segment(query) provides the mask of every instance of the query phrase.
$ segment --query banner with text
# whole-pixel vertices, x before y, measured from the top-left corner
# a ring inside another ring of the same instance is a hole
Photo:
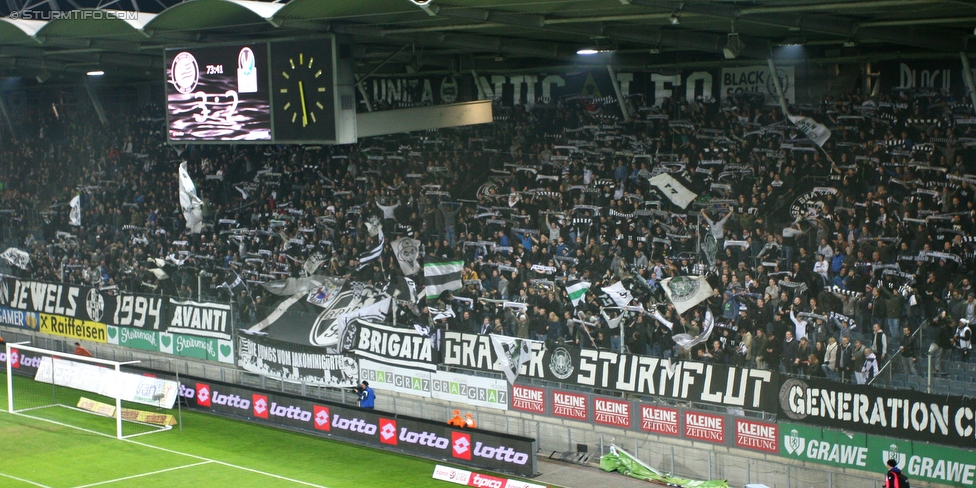
[[[508,410],[508,385],[506,381],[499,379],[478,377],[441,371],[430,371],[405,368],[379,363],[365,359],[359,359],[360,379],[369,381],[371,387],[378,390],[392,391],[405,394],[439,399],[461,404],[504,410]]]
[[[363,320],[356,320],[346,326],[346,335],[354,338],[352,350],[358,356],[383,363],[397,366],[434,370],[438,367],[434,361],[431,341],[415,329],[411,328],[396,327],[368,322]]]
[[[826,429],[791,423],[781,423],[780,428],[780,441],[779,456],[828,465],[839,468],[857,469],[874,472],[890,459],[896,460],[901,470],[911,479],[917,479],[960,486],[974,486],[976,479],[976,452],[923,443]]]
[[[791,378],[784,380],[779,390],[780,408],[779,419],[789,420],[843,429],[849,431],[901,438],[909,438],[976,449],[976,399],[923,393],[910,390],[892,390],[863,385],[852,385],[824,380],[804,380]]]
[[[481,429],[467,430],[453,428],[442,422],[395,415],[373,410],[365,410],[329,402],[317,402],[291,395],[193,378],[183,377],[179,392],[189,408],[307,432],[316,435],[326,436],[417,456],[449,460],[454,463],[529,476],[536,475],[536,443],[534,439],[497,433]]]
[[[777,405],[776,389],[778,374],[769,371],[691,362],[673,362],[658,358],[567,346],[546,347],[544,342],[530,341],[530,359],[521,369],[521,375],[571,385],[661,397],[674,400],[697,402],[754,410],[772,411]],[[478,370],[502,372],[495,365],[497,359],[488,336],[446,331],[443,345],[444,365]]]
[[[769,103],[778,99],[774,82],[767,65],[755,65],[747,67],[722,68],[721,97],[723,101],[732,96],[752,93],[764,96]],[[784,95],[790,103],[796,103],[796,85],[795,68],[791,66],[783,66],[776,69]]]
[[[359,367],[355,358],[347,355],[329,354],[325,353],[325,349],[278,341],[263,336],[238,333],[237,364],[244,370],[264,376],[286,381],[301,382],[318,386],[343,387],[352,387],[358,384]]]

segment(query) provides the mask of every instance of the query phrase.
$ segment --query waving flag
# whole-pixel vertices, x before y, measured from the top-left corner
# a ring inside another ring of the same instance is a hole
[[[202,215],[202,201],[197,195],[195,186],[188,173],[187,164],[185,161],[180,164],[179,171],[179,198],[182,211],[186,220],[186,227],[190,229],[190,233],[200,233],[202,229],[203,218]]]
[[[590,287],[592,283],[578,280],[567,280],[565,286],[566,290],[573,305],[575,307],[579,306],[583,301],[586,293]]]
[[[831,136],[831,132],[827,127],[811,118],[803,116],[796,116],[790,115],[789,119],[796,126],[798,130],[812,140],[819,146],[823,146]]]
[[[80,195],[76,195],[70,202],[69,224],[72,226],[81,226],[81,214]]]
[[[530,344],[528,340],[494,334],[489,335],[497,358],[495,365],[496,369],[501,368],[510,384],[513,384],[518,377],[521,366],[530,360]]]
[[[409,276],[418,273],[421,269],[418,259],[420,255],[420,251],[421,241],[410,238],[402,238],[396,240],[391,243],[393,252],[396,257],[404,275]]]
[[[622,283],[618,281],[610,286],[606,287],[601,287],[601,290],[609,296],[618,307],[626,307],[633,299],[633,297],[629,290],[624,287]]]
[[[681,314],[712,296],[713,291],[704,276],[679,276],[665,279],[661,283],[668,298],[674,305],[677,312]]]
[[[671,337],[676,344],[685,349],[689,349],[708,340],[714,328],[715,324],[714,317],[710,310],[706,310],[701,332],[697,337],[694,337],[689,334],[677,334]]]
[[[424,274],[427,297],[430,299],[436,299],[443,291],[454,291],[460,289],[462,286],[461,274],[463,266],[463,261],[451,261],[449,262],[438,262],[426,263],[424,266]]]
[[[381,229],[379,232],[379,242],[374,248],[361,254],[359,258],[360,265],[358,269],[361,270],[367,266],[370,262],[378,260],[381,256],[385,242],[385,238]]]
[[[27,270],[30,260],[30,255],[26,252],[13,247],[10,247],[3,252],[0,257],[12,265],[24,270]]]
[[[688,188],[677,179],[666,173],[662,173],[649,179],[649,182],[662,194],[673,203],[683,209],[687,208],[698,196],[698,195]]]

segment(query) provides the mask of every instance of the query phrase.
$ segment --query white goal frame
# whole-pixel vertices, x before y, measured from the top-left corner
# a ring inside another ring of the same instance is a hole
[[[31,409],[16,410],[14,406],[14,386],[12,365],[13,361],[9,360],[12,349],[35,352],[49,357],[76,361],[80,363],[94,364],[111,367],[115,372],[117,378],[121,378],[122,371],[121,366],[137,364],[142,361],[132,361],[120,362],[85,356],[81,356],[32,346],[26,342],[6,343],[6,352],[8,360],[6,362],[8,412],[14,414],[54,423],[61,423],[52,420],[25,414],[24,412]],[[144,432],[128,435],[123,435],[123,415],[121,389],[119,389],[118,394],[114,395],[115,405],[115,412],[114,417],[116,430],[115,437],[120,440],[148,433],[155,431]],[[98,414],[70,405],[53,403],[48,406],[60,406],[90,414]],[[153,426],[160,430],[171,430],[170,424],[165,426]],[[52,376],[52,386],[66,386],[55,384]],[[70,426],[83,430],[87,430],[80,427]]]

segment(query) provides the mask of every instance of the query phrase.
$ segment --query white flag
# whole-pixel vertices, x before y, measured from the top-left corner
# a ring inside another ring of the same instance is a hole
[[[625,288],[622,283],[619,281],[608,287],[601,287],[601,290],[609,296],[615,303],[619,307],[625,307],[633,300],[633,296],[631,295],[630,291]]]
[[[187,171],[187,164],[185,161],[180,164],[179,171],[179,198],[182,211],[186,220],[186,227],[190,229],[190,233],[200,233],[202,229],[203,218],[202,215],[202,200],[197,196],[195,187]]]
[[[685,349],[689,349],[708,340],[714,328],[714,317],[710,310],[706,310],[701,332],[697,337],[693,337],[689,334],[678,334],[671,337],[678,346]]]
[[[494,334],[490,334],[490,338],[497,358],[495,365],[496,369],[499,368],[505,373],[507,379],[510,384],[514,383],[519,374],[520,367],[529,361],[531,352],[530,351],[529,340]]]
[[[661,283],[668,298],[674,305],[677,312],[681,314],[712,296],[713,291],[704,276],[679,276],[662,280]]]
[[[385,321],[389,312],[392,302],[392,298],[388,297],[369,305],[355,310],[337,317],[338,328],[337,333],[340,343],[340,349],[342,346],[342,340],[344,336],[347,325],[354,319],[363,319],[371,322],[380,323]]]
[[[693,202],[698,195],[686,187],[676,179],[666,173],[662,173],[649,179],[649,182],[674,204],[684,209]]]
[[[795,124],[798,130],[812,140],[819,146],[823,146],[831,136],[831,132],[827,127],[811,118],[803,116],[796,116],[790,115],[789,118],[791,122]]]
[[[70,202],[69,224],[73,226],[81,226],[81,216],[80,195],[76,195]]]
[[[0,256],[0,257],[8,262],[12,265],[24,270],[26,270],[30,262],[30,255],[26,252],[13,247],[11,247],[4,251]]]
[[[418,273],[421,269],[418,259],[420,255],[420,249],[421,241],[410,238],[401,238],[392,242],[392,249],[405,276],[410,276]]]

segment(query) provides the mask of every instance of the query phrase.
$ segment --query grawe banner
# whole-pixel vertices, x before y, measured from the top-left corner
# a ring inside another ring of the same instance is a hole
[[[163,331],[167,326],[166,315],[170,311],[168,298],[163,297],[123,293],[107,293],[96,288],[23,280],[4,276],[0,281],[0,310],[7,309],[33,313],[43,313],[62,317],[111,325]],[[21,326],[15,323],[3,322],[8,325]]]
[[[782,381],[779,391],[779,419],[794,421],[843,429],[850,432],[862,432],[875,435],[912,439],[967,448],[976,448],[976,400],[962,397],[935,395],[907,390],[892,390],[863,385],[852,385],[824,380],[804,380],[789,378]]]
[[[976,486],[976,459],[971,451],[934,445],[929,443],[837,431],[790,423],[780,423],[780,456],[823,464],[839,468],[850,468],[876,472],[878,468],[891,459],[898,461],[898,466],[909,478],[959,486]]]
[[[567,346],[546,347],[544,342],[530,341],[530,359],[522,366],[520,375],[570,385],[654,396],[675,400],[705,403],[753,410],[774,411],[777,407],[776,386],[779,382],[778,374],[768,371],[693,362],[672,362],[658,358]],[[470,369],[501,372],[495,365],[496,357],[488,336],[455,332],[445,332],[443,347],[443,365]]]
[[[324,349],[277,341],[266,337],[240,333],[237,338],[237,365],[246,371],[281,380],[300,382],[318,386],[350,387],[358,385],[358,365],[356,359],[347,355],[327,354]]]
[[[439,459],[478,468],[513,473],[523,476],[533,476],[536,472],[536,443],[534,439],[497,433],[481,429],[467,430],[453,428],[442,422],[395,415],[373,410],[365,410],[329,402],[316,402],[296,396],[193,378],[181,377],[180,393],[188,408],[306,432],[417,456]]]

